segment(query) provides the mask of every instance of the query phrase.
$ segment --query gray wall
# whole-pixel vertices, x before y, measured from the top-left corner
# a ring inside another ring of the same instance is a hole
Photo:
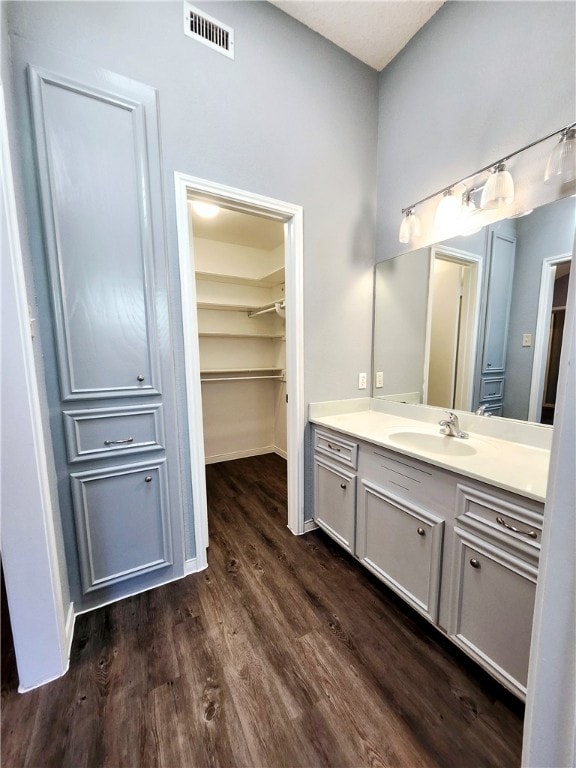
[[[574,80],[576,64],[574,3],[570,2],[471,2],[447,2],[383,72],[380,78],[378,180],[377,260],[385,259],[410,248],[397,242],[402,208],[458,179],[465,177],[496,159],[573,121],[576,108],[576,90]]]
[[[305,396],[307,401],[356,396],[358,371],[369,370],[371,331],[371,268],[374,254],[375,156],[377,136],[377,74],[269,4],[260,2],[212,2],[205,5],[209,13],[236,30],[236,57],[234,62],[184,36],[181,2],[142,3],[18,2],[9,3],[10,32],[96,63],[108,69],[158,88],[170,263],[176,266],[177,252],[173,183],[173,171],[179,171],[305,206]],[[182,358],[179,348],[177,362],[181,368]]]
[[[572,196],[563,200],[541,207],[528,216],[517,220],[517,242],[513,290],[511,303],[510,324],[504,404],[504,413],[509,418],[527,419],[533,365],[534,347],[522,347],[521,339],[524,333],[535,334],[543,258],[571,254],[574,240],[576,203]]]

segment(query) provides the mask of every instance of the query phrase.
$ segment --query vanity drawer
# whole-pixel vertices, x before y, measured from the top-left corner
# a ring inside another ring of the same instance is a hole
[[[316,452],[328,456],[333,460],[352,469],[357,469],[358,457],[358,444],[347,440],[339,436],[335,436],[330,433],[315,429],[314,436],[314,447]]]
[[[420,505],[444,516],[448,512],[452,514],[454,507],[456,480],[453,475],[438,468],[399,453],[392,452],[380,447],[362,444],[360,455],[360,473],[363,478],[380,486],[396,496]]]
[[[501,497],[480,489],[458,484],[456,499],[456,510],[458,523],[480,534],[508,547],[532,557],[539,557],[543,518],[541,504],[527,500],[520,505],[514,500]]]
[[[490,378],[484,378],[481,380],[480,391],[480,401],[500,400],[503,398],[504,392],[504,377],[492,377]]]
[[[70,463],[121,455],[136,454],[152,450],[162,449],[164,445],[162,410],[162,406],[159,404],[145,407],[134,406],[68,411],[63,412],[68,455]]]

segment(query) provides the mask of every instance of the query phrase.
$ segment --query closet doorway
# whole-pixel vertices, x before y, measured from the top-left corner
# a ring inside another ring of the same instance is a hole
[[[304,533],[303,492],[303,450],[305,419],[303,395],[302,207],[177,173],[175,173],[180,273],[186,367],[186,380],[197,551],[203,552],[208,543],[205,464],[275,452],[287,460],[288,496],[288,526],[294,534]]]

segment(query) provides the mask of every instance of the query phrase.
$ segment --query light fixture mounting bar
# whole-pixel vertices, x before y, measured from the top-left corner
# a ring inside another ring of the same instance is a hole
[[[493,168],[515,156],[565,131],[569,131],[576,128],[576,122],[555,131],[524,146],[487,165],[471,174],[469,174],[461,179],[448,185],[408,206],[402,209],[402,215],[419,205],[472,178]]]

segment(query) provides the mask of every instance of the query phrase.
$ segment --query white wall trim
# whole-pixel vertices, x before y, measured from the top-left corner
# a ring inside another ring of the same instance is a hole
[[[304,528],[303,533],[306,533],[310,531],[318,529],[320,527],[316,524],[315,520],[306,520],[304,524]]]
[[[573,256],[569,253],[544,258],[542,266],[536,326],[534,338],[534,353],[532,370],[528,416],[528,421],[540,422],[542,406],[550,332],[550,318],[552,306],[555,276],[555,267],[559,264],[571,260]]]
[[[9,332],[17,338],[19,363],[26,384],[17,402],[3,403],[3,407],[17,408],[26,417],[18,436],[25,432],[31,444],[29,448],[23,435],[21,450],[27,452],[29,482],[34,484],[34,509],[30,509],[29,484],[20,498],[19,483],[2,482],[2,557],[21,691],[28,690],[63,675],[68,668],[70,643],[73,625],[70,615],[72,604],[63,604],[64,586],[61,581],[58,550],[49,480],[49,470],[45,449],[46,445],[32,342],[20,236],[17,215],[3,85],[0,81],[0,172],[2,215],[6,220],[8,249],[6,269],[12,279],[3,288],[16,310]],[[43,556],[36,563],[35,581],[42,580],[50,598],[42,608],[46,613],[42,636],[31,637],[31,628],[41,619],[35,606],[22,589],[24,583],[31,592],[36,588],[24,570],[34,553],[25,550],[34,546],[34,541],[22,540],[19,536],[21,523],[11,522],[24,506],[37,524],[35,535],[43,540],[37,542],[37,551]],[[8,374],[3,372],[3,396]],[[12,439],[11,449],[17,450]],[[52,645],[47,647],[47,638]]]
[[[210,464],[239,459],[268,454],[277,452],[274,446],[270,445],[263,447],[236,451],[227,453],[211,455],[205,457],[205,464]]]
[[[184,561],[184,572],[185,576],[199,572],[207,567],[207,563],[201,567],[200,567],[198,562],[198,558],[192,558]]]
[[[289,373],[287,387],[288,527],[296,535],[304,532],[304,431],[306,423],[303,378],[303,207],[177,172],[175,172],[175,184],[185,361],[186,365],[186,385],[191,467],[194,501],[194,520],[197,557],[201,563],[208,544],[207,507],[205,477],[205,460],[203,443],[202,408],[195,280],[192,245],[190,234],[188,195],[197,193],[231,205],[236,209],[284,221],[286,292],[286,366]]]

